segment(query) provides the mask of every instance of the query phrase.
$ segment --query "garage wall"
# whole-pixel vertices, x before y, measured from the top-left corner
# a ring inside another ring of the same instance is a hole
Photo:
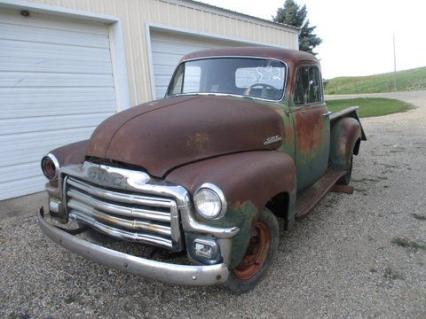
[[[146,39],[146,23],[163,25],[173,28],[188,30],[231,38],[294,49],[298,49],[298,31],[276,24],[222,10],[204,6],[190,1],[164,0],[30,0],[33,2],[58,6],[95,13],[116,16],[122,20],[129,80],[129,85],[131,104],[136,105],[151,99],[151,89],[148,50]]]

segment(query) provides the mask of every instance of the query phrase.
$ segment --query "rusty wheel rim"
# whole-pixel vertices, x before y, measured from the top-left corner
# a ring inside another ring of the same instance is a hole
[[[246,254],[241,262],[233,271],[234,275],[239,279],[243,280],[247,280],[253,277],[263,266],[267,258],[271,239],[271,237],[268,226],[264,223],[260,221],[256,221],[253,225],[252,230],[250,241]]]

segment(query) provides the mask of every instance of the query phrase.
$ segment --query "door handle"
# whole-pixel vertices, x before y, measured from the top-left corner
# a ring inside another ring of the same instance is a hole
[[[329,111],[328,112],[321,114],[324,116],[322,117],[327,117],[331,115],[333,112]]]

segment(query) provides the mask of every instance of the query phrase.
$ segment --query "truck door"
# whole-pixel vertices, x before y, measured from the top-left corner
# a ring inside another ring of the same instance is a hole
[[[292,114],[295,132],[297,180],[298,190],[301,190],[315,183],[325,172],[328,166],[330,137],[330,130],[329,113],[324,102],[321,73],[317,65],[314,64],[310,65],[302,65],[297,68],[293,96],[293,104],[290,109]]]

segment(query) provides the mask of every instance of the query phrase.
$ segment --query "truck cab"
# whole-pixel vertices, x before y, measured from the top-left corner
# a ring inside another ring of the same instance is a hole
[[[353,156],[358,154],[361,140],[367,140],[354,107],[334,114],[328,111],[324,99],[320,64],[314,56],[300,51],[269,48],[232,48],[196,52],[183,57],[173,74],[165,98],[137,106],[112,116],[100,124],[89,139],[55,149],[41,160],[42,170],[49,181],[46,186],[49,196],[49,221],[41,208],[38,217],[41,228],[51,239],[68,249],[103,264],[166,282],[189,285],[204,285],[223,284],[236,294],[250,290],[263,278],[272,264],[278,245],[280,229],[277,219],[284,219],[285,229],[290,229],[296,219],[305,217],[334,184],[349,184],[352,171]],[[77,236],[84,231],[103,233],[112,239],[160,249],[186,256],[189,264],[179,264],[130,255]]]

